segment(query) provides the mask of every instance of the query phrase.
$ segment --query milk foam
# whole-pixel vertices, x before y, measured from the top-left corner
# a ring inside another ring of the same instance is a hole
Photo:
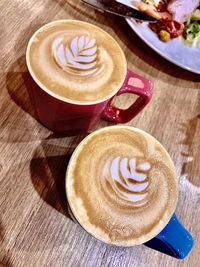
[[[62,20],[50,23],[41,28],[34,34],[29,43],[27,50],[27,59],[29,71],[36,82],[48,93],[60,99],[68,102],[77,104],[81,103],[92,104],[98,103],[106,100],[115,95],[122,85],[126,76],[127,68],[126,60],[123,52],[116,41],[108,34],[101,29],[93,25],[81,21],[69,20]]]
[[[143,200],[147,195],[147,189],[149,185],[148,175],[148,171],[151,169],[151,165],[147,162],[144,163],[137,166],[135,159],[132,159],[117,157],[110,162],[109,159],[105,165],[103,173],[104,173],[105,177],[112,188],[118,196],[124,199],[129,201],[136,202]],[[116,185],[120,183],[120,188]],[[110,172],[110,175],[106,175]]]
[[[72,157],[71,162],[68,168],[66,185],[68,200],[74,214],[81,225],[91,234],[101,240],[107,243],[123,246],[129,246],[143,243],[152,238],[160,232],[168,222],[174,211],[176,206],[178,193],[178,186],[176,173],[174,165],[166,151],[158,141],[146,133],[135,128],[123,126],[115,126],[102,129],[88,136],[79,146]]]
[[[97,58],[97,52],[96,39],[90,36],[91,35],[86,36],[85,34],[80,36],[74,36],[70,42],[65,43],[64,37],[61,36],[56,38],[52,44],[52,49],[54,58],[57,63],[64,71],[78,75],[82,76],[91,75],[95,73],[98,69],[97,64],[98,59]]]

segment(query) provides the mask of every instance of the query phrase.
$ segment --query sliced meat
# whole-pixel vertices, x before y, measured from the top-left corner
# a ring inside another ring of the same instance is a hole
[[[174,20],[181,23],[186,22],[191,16],[194,10],[199,6],[200,2],[200,0],[171,0],[168,6],[168,11],[172,14],[173,20]]]

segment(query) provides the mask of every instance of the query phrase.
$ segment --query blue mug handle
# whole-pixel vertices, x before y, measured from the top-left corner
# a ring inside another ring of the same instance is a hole
[[[173,214],[173,215],[169,222],[161,232],[155,237],[149,241],[143,244],[146,245],[146,246],[166,254],[176,258],[179,259],[183,259],[188,255],[192,248],[194,243],[194,241],[192,237],[189,232],[185,229],[181,223],[180,223],[175,214]]]

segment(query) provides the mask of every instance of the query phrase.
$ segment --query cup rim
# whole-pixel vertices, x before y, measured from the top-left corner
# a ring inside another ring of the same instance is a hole
[[[178,184],[178,176],[176,175],[177,192],[175,201],[174,202],[174,209],[170,211],[170,209],[168,212],[162,219],[155,227],[154,230],[154,234],[151,230],[151,235],[148,235],[148,238],[145,238],[145,236],[138,238],[137,240],[131,241],[127,244],[119,244],[111,243],[113,242],[108,243],[98,237],[83,224],[79,221],[79,219],[70,202],[68,197],[69,193],[68,194],[69,190],[67,185],[69,177],[70,172],[69,170],[72,165],[72,163],[80,147],[91,137],[99,133],[107,130],[116,129],[124,129],[135,130],[139,132],[144,133],[152,138],[153,137],[160,145],[164,150],[165,151],[167,156],[171,162],[174,167],[176,173],[176,169],[173,161],[171,157],[166,149],[154,136],[143,130],[135,127],[123,125],[117,125],[113,126],[110,126],[102,128],[99,129],[91,133],[87,136],[81,141],[73,152],[69,161],[66,172],[65,177],[65,192],[68,204],[74,217],[83,229],[98,240],[104,243],[117,246],[130,247],[143,244],[147,242],[158,235],[166,226],[170,220],[175,211],[177,206],[179,193]]]
[[[95,25],[81,20],[69,19],[60,19],[62,20],[57,20],[46,23],[34,32],[30,39],[29,39],[26,51],[26,64],[29,72],[31,76],[35,82],[40,88],[41,89],[51,96],[55,98],[64,102],[72,104],[85,106],[90,105],[99,104],[104,102],[114,97],[122,86],[126,78],[127,72],[127,61],[124,53],[121,47],[115,38],[110,34],[98,26]],[[122,82],[111,95],[107,96],[100,100],[92,101],[88,102],[84,102],[68,99],[57,94],[48,89],[36,76],[33,71],[29,59],[30,47],[33,41],[37,34],[48,26],[56,24],[62,22],[76,22],[90,25],[91,26],[97,28],[105,34],[107,35],[115,42],[119,49],[125,60],[124,73],[124,78]]]

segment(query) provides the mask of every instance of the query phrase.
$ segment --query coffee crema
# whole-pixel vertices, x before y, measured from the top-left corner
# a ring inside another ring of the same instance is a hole
[[[88,23],[72,20],[62,20],[53,22],[46,25],[37,31],[30,40],[27,50],[27,65],[32,76],[39,85],[50,94],[64,100],[74,103],[91,103],[106,100],[115,94],[123,84],[126,74],[126,60],[123,52],[117,42],[108,34],[101,29]]]
[[[74,216],[84,229],[98,239],[106,243],[124,246],[129,246],[141,244],[149,240],[155,236],[163,229],[170,219],[176,207],[178,195],[178,181],[174,165],[170,157],[164,148],[155,138],[141,130],[132,127],[120,126],[110,126],[93,133],[82,141],[73,154],[69,164],[66,176],[66,189],[68,201]]]

